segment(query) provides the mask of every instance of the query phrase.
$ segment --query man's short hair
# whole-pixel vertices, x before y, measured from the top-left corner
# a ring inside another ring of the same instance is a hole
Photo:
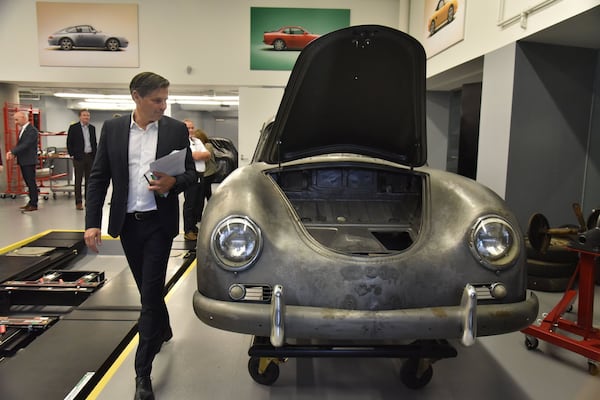
[[[169,87],[170,83],[167,79],[157,74],[150,72],[143,72],[138,74],[131,80],[129,88],[130,88],[130,93],[133,93],[133,91],[137,91],[140,96],[144,97],[155,90]]]

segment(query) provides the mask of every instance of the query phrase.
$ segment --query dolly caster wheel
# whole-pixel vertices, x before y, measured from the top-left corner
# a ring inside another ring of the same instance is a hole
[[[408,358],[403,364],[400,371],[400,378],[404,385],[411,389],[419,389],[427,385],[431,381],[433,374],[433,369],[430,362],[424,359]]]
[[[279,375],[279,367],[276,362],[272,359],[267,358],[251,357],[248,363],[248,370],[250,375],[254,381],[260,384],[265,385],[271,385],[278,379]]]
[[[539,345],[539,341],[537,338],[527,335],[525,337],[525,345],[528,350],[536,350]]]
[[[565,310],[567,313],[571,313],[572,312],[574,308],[572,304]]]
[[[16,199],[17,196],[14,194],[12,194],[11,197],[11,199]]]

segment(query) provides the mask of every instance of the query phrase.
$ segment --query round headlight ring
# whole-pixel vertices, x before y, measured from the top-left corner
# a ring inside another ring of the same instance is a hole
[[[248,217],[235,215],[228,217],[217,224],[211,236],[211,249],[214,256],[222,268],[231,271],[242,271],[250,267],[257,260],[262,248],[262,234],[260,228]]]
[[[519,255],[519,248],[520,238],[518,234],[504,218],[494,215],[488,215],[478,219],[471,230],[469,238],[469,244],[471,251],[476,259],[485,267],[495,270],[500,270],[508,268],[514,265]]]

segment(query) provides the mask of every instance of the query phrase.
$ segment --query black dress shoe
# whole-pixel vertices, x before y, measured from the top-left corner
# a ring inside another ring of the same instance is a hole
[[[134,397],[134,400],[153,400],[155,399],[152,388],[151,381],[150,377],[136,377],[135,379],[136,385],[136,389]]]

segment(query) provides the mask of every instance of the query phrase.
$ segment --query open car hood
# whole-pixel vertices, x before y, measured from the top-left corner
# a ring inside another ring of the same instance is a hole
[[[373,25],[366,25],[346,28],[327,34],[313,41],[301,52],[293,69],[273,125],[265,144],[255,156],[256,160],[272,163],[284,162],[310,156],[339,152],[359,154],[376,157],[409,166],[422,166],[426,161],[425,103],[425,53],[420,43],[409,35],[388,27]]]

